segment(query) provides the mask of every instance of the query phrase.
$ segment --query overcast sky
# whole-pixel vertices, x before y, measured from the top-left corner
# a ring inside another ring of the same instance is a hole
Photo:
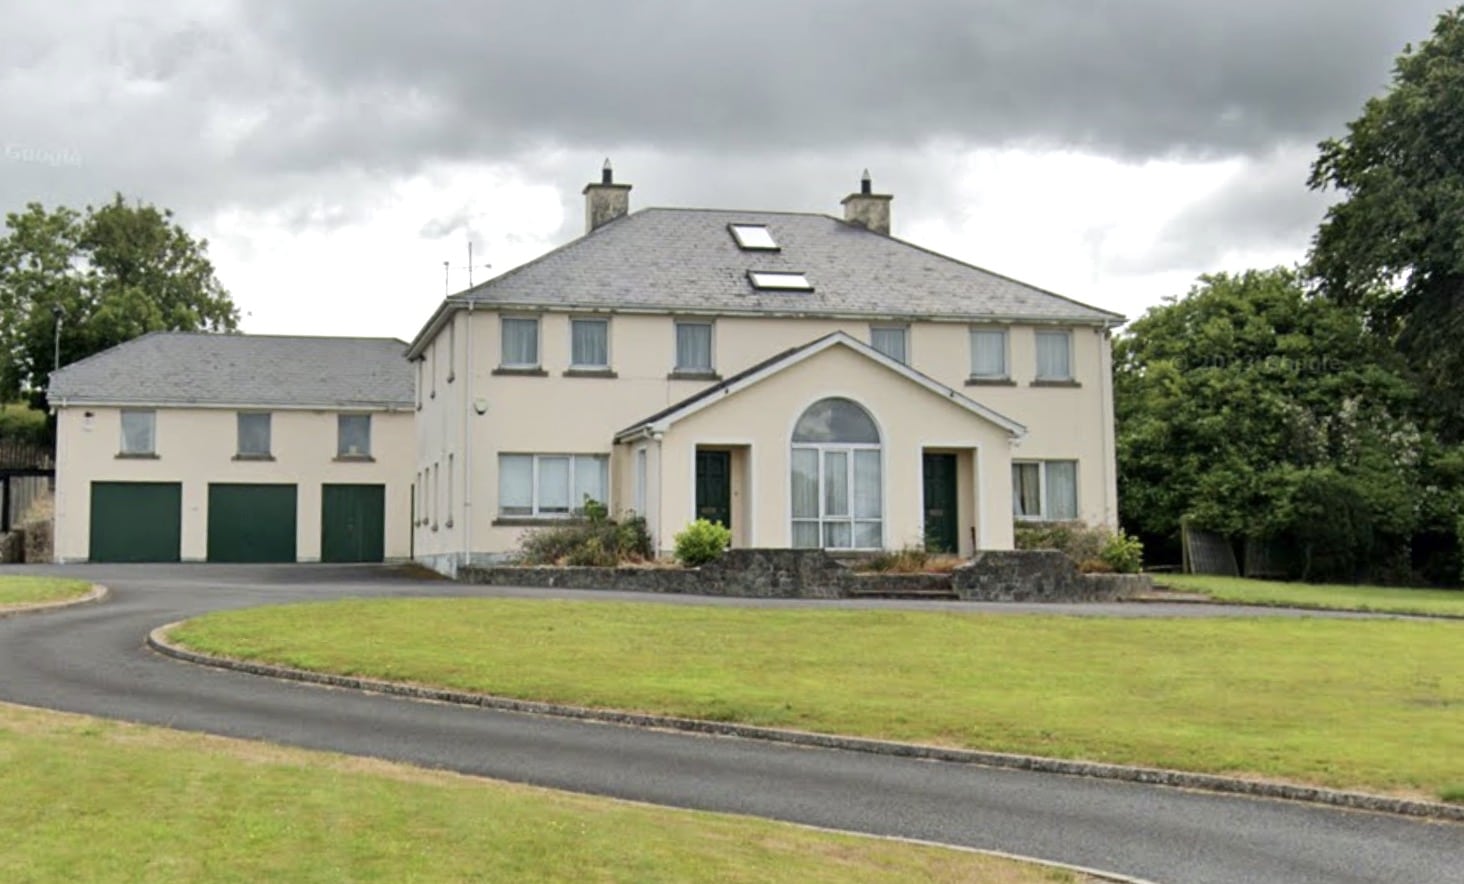
[[[1102,307],[1136,316],[1166,295],[1183,293],[1200,273],[1300,261],[1328,199],[1304,186],[1318,140],[1343,133],[1368,97],[1384,90],[1403,44],[1425,40],[1444,5],[1426,0],[913,0],[903,3],[826,0],[475,3],[306,0],[127,2],[0,0],[0,209],[97,203],[115,192],[173,209],[190,232],[207,238],[218,272],[253,332],[413,336],[444,293],[444,260],[454,291],[467,284],[467,242],[474,242],[477,282],[583,233],[582,188],[611,157],[618,180],[633,184],[631,204],[830,212],[869,167],[878,191],[893,193],[894,235]]]

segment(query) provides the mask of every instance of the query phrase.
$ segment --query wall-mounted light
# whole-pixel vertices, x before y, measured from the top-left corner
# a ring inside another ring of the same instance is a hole
[[[485,414],[488,410],[488,402],[482,398],[478,398],[473,401],[472,407],[475,413],[481,416]]]

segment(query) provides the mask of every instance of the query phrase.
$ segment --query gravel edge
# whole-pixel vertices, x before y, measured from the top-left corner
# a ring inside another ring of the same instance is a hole
[[[181,623],[163,624],[149,633],[146,643],[155,652],[186,662],[279,679],[494,710],[559,717],[637,727],[751,739],[810,747],[1139,783],[1234,795],[1285,800],[1417,818],[1464,822],[1464,805],[1380,796],[1365,793],[1172,770],[943,747],[677,717],[599,709],[510,698],[359,677],[320,673],[205,654],[171,643],[166,634]]]

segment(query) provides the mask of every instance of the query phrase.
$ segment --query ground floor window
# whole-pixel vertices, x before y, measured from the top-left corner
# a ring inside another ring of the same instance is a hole
[[[877,549],[883,545],[883,518],[881,448],[878,430],[865,409],[844,398],[829,398],[816,403],[805,412],[794,429],[791,451],[792,546],[796,548]]]
[[[602,503],[608,502],[608,457],[604,455],[524,454],[504,454],[499,456],[499,480],[500,514],[506,516],[551,517],[566,517],[583,508],[587,499]]]
[[[1076,461],[1068,460],[1014,462],[1012,466],[1013,496],[1013,511],[1016,518],[1062,521],[1077,519]]]

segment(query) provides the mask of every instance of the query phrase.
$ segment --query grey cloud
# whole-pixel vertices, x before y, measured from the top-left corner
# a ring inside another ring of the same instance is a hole
[[[992,0],[978,4],[945,0],[906,4],[859,2],[620,3],[268,2],[211,6],[164,0],[117,8],[101,2],[9,4],[0,44],[0,143],[80,160],[59,165],[0,158],[0,207],[35,199],[76,205],[106,199],[114,189],[176,208],[185,219],[232,205],[273,206],[294,202],[298,224],[330,224],[369,208],[360,187],[455,159],[507,164],[568,190],[566,228],[578,228],[577,190],[606,152],[626,160],[646,201],[833,210],[862,165],[901,185],[896,212],[951,211],[941,188],[949,169],[932,169],[922,147],[1043,146],[1083,149],[1131,160],[1157,156],[1266,156],[1279,143],[1308,143],[1336,131],[1387,81],[1390,62],[1404,42],[1426,37],[1438,8],[1421,0],[1306,0],[1179,4],[1170,0]]]
[[[1314,154],[1306,145],[1293,145],[1264,157],[1247,160],[1233,180],[1208,197],[1187,206],[1161,228],[1155,247],[1140,256],[1116,256],[1105,262],[1106,269],[1123,273],[1150,272],[1215,266],[1226,251],[1293,251],[1300,255],[1334,195],[1309,191],[1304,184]]]

